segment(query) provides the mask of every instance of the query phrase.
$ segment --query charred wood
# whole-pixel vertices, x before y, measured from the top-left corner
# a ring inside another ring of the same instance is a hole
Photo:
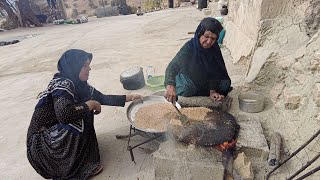
[[[274,132],[271,136],[270,152],[269,155],[268,162],[269,166],[274,166],[279,164],[280,160],[281,144],[281,137],[280,133],[276,132]]]

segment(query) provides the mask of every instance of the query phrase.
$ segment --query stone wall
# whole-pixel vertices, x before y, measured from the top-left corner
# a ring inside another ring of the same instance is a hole
[[[224,43],[230,51],[233,58],[234,62],[238,62],[241,58],[249,56],[254,48],[257,41],[259,28],[259,24],[261,20],[261,5],[263,0],[258,0],[238,1],[230,0],[228,6],[229,11],[227,19],[224,24],[226,31],[226,35],[224,39]]]
[[[311,35],[315,34],[320,27],[320,1],[318,0],[312,0],[309,7],[306,9],[305,16],[305,21],[307,25],[307,31],[309,35]]]
[[[225,27],[227,31],[224,41],[225,44],[230,51],[233,58],[234,64],[240,60],[245,57],[252,59],[254,53],[266,36],[264,35],[269,29],[273,24],[274,19],[280,16],[293,16],[293,23],[300,23],[303,19],[305,15],[306,11],[310,4],[311,3],[301,0],[284,0],[280,1],[276,0],[253,0],[241,1],[229,0],[228,6],[229,12],[225,22]],[[319,11],[313,10],[309,10],[309,19],[306,19],[310,25],[309,29],[315,28],[314,20],[309,20],[313,18],[311,17],[316,17],[315,13]],[[313,6],[318,6],[315,2]]]
[[[229,14],[225,18],[226,36],[224,40],[224,45],[230,50],[234,63],[243,58],[247,65],[246,84],[244,84],[242,89],[258,91],[268,97],[272,100],[273,107],[256,115],[260,116],[263,127],[266,131],[273,130],[280,132],[284,136],[284,141],[290,152],[294,151],[309,138],[319,129],[320,121],[320,51],[319,10],[320,0],[312,0],[308,1],[300,0],[259,0],[255,1],[251,0],[241,1],[229,0]]]

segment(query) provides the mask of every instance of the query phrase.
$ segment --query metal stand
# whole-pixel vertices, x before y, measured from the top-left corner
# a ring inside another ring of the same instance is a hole
[[[269,172],[267,174],[265,179],[268,180],[273,172],[275,171],[297,154],[303,149],[312,141],[317,137],[320,135],[320,130],[318,130],[312,137],[299,148],[295,151],[286,159],[282,162],[280,163]],[[287,180],[291,180],[299,174],[309,166],[320,157],[320,153],[318,153],[313,159],[308,162],[307,163],[307,164],[302,167],[296,172],[291,176],[288,178],[287,179]],[[298,178],[298,179],[302,179],[309,176],[314,173],[320,170],[320,166],[310,171],[304,175]]]
[[[116,135],[116,138],[119,139],[128,138],[127,146],[127,150],[130,152],[131,160],[136,164],[133,152],[133,149],[151,141],[156,139],[164,135],[165,134],[159,133],[150,133],[154,135],[154,136],[149,138],[146,140],[134,146],[130,145],[131,136],[132,137],[140,133],[145,133],[146,135],[146,132],[142,131],[138,129],[137,129],[131,125],[130,124],[130,128],[129,135]]]

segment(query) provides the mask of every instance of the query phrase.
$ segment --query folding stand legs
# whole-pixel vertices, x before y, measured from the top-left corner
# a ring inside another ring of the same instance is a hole
[[[128,135],[116,135],[117,140],[118,139],[121,139],[128,138],[127,146],[127,150],[130,152],[131,160],[136,164],[133,152],[133,149],[139,146],[149,142],[158,138],[162,136],[164,134],[158,134],[154,133],[154,136],[144,141],[143,142],[133,146],[130,145],[131,136],[132,137],[140,133],[146,133],[146,132],[139,130],[135,128],[131,125],[130,126],[130,130]]]

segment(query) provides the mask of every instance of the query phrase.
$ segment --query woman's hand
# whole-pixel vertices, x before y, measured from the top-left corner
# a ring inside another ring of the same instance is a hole
[[[176,99],[176,90],[174,86],[172,85],[167,85],[165,95],[164,93],[164,98],[165,96],[166,100],[172,103],[175,103]]]
[[[101,104],[97,101],[93,100],[90,100],[85,102],[88,106],[90,111],[93,110],[94,112],[94,114],[99,114],[101,111]]]
[[[130,101],[139,100],[137,99],[143,100],[143,96],[142,96],[138,94],[132,94],[130,95],[126,95],[126,102]]]
[[[224,95],[220,95],[219,93],[214,90],[210,90],[210,98],[214,101],[222,101],[224,99]]]

